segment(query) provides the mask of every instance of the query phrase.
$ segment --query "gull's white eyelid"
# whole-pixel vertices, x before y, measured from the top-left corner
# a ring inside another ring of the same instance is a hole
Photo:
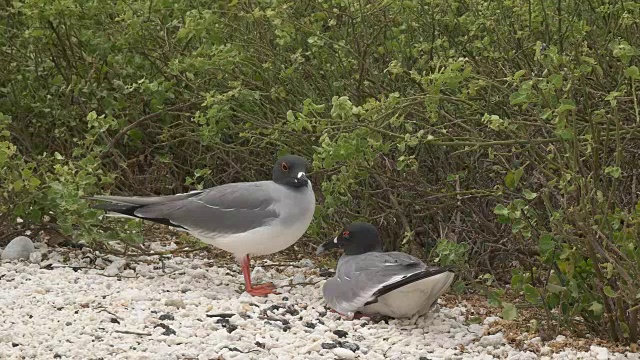
[[[335,237],[333,241],[335,243],[339,242],[338,241],[338,237]]]

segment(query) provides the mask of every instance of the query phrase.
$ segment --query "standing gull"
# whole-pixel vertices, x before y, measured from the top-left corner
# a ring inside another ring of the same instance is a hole
[[[344,248],[344,253],[338,262],[335,276],[326,281],[323,287],[323,296],[328,305],[337,312],[350,317],[357,313],[371,315],[377,314],[398,318],[412,318],[426,314],[452,283],[455,274],[448,268],[427,266],[419,259],[401,252],[382,252],[382,245],[376,227],[367,223],[357,222],[348,226],[334,239],[325,243],[318,248],[317,254],[336,248]]]
[[[232,253],[241,265],[245,283],[246,292],[255,296],[264,296],[274,292],[275,286],[271,283],[256,285],[252,284],[250,276],[250,255],[266,255],[280,251],[294,244],[306,231],[312,219],[315,208],[315,198],[310,181],[306,176],[307,162],[303,157],[288,155],[278,159],[273,168],[272,181],[230,183],[207,189],[174,195],[150,197],[99,196],[87,197],[91,199],[108,201],[112,203],[94,205],[93,208],[104,210],[111,216],[125,216],[143,219],[170,226],[189,233],[204,242]]]

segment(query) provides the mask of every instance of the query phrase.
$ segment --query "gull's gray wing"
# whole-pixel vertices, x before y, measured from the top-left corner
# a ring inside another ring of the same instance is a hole
[[[214,237],[218,235],[242,233],[264,226],[278,218],[279,214],[277,207],[279,196],[283,196],[281,187],[271,181],[260,181],[262,182],[231,183],[208,189],[198,195],[185,199],[142,206],[136,209],[133,213],[137,217],[150,219],[164,219],[173,224],[208,237]]]
[[[323,287],[323,295],[328,305],[337,311],[344,314],[356,311],[377,297],[376,293],[385,287],[399,281],[425,269],[426,265],[418,259],[408,254],[397,252],[382,253],[378,252],[372,252],[353,256],[342,256],[338,263],[335,276],[327,281]]]

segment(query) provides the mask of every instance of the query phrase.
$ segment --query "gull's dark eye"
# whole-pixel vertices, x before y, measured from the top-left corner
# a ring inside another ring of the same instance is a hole
[[[283,162],[281,165],[281,169],[286,172],[289,170],[289,167],[287,163]]]

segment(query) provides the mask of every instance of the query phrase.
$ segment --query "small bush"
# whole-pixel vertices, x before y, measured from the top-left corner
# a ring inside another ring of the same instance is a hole
[[[489,293],[490,303],[502,307],[505,319],[517,317],[517,303],[503,301],[501,288],[508,281],[526,303],[539,308],[546,322],[573,329],[579,321],[598,333],[604,329],[613,340],[637,341],[638,277],[638,80],[640,6],[634,1],[549,1],[474,2],[422,0],[396,2],[194,1],[114,2],[25,0],[1,8],[0,47],[0,167],[2,171],[0,230],[8,237],[14,229],[47,224],[71,238],[97,244],[117,238],[140,243],[139,225],[129,223],[119,232],[110,231],[80,197],[94,193],[167,194],[229,182],[268,179],[272,160],[289,151],[314,159],[312,179],[320,201],[308,236],[316,240],[330,237],[340,225],[363,218],[380,227],[388,249],[400,249],[443,263],[462,264],[462,281],[481,281],[497,290]]]

